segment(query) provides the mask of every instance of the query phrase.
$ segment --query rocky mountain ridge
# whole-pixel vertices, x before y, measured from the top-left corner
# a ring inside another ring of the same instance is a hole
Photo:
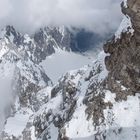
[[[129,95],[134,95],[135,93],[139,93],[140,85],[139,80],[140,82],[139,75],[140,66],[139,64],[140,56],[139,51],[140,53],[139,40],[139,24],[138,20],[140,17],[138,10],[139,8],[139,1],[129,0],[128,1],[128,6],[126,7],[122,6],[122,11],[125,15],[127,18],[127,20],[131,19],[131,21],[127,21],[132,23],[130,28],[130,26],[127,27],[127,31],[121,33],[121,38],[119,38],[116,40],[114,40],[114,39],[107,43],[104,47],[105,52],[110,54],[110,55],[106,57],[105,61],[107,69],[111,72],[109,72],[108,81],[109,89],[113,92],[117,93],[118,91],[118,96],[122,97],[122,96],[125,98],[123,99],[128,99],[126,98],[128,94]],[[117,81],[118,81],[127,88],[127,92],[123,91],[126,93],[119,93],[118,87],[113,87],[114,85],[116,86],[117,85]],[[124,96],[122,95],[126,95],[126,96]],[[130,30],[131,28],[131,32]]]
[[[122,3],[122,10],[125,16],[118,30],[113,38],[104,45],[104,52],[101,52],[96,60],[91,64],[80,69],[71,71],[62,76],[55,85],[51,86],[51,81],[47,78],[41,77],[39,73],[40,71],[35,68],[35,72],[29,81],[36,78],[36,81],[40,81],[40,77],[44,84],[41,88],[37,88],[33,85],[34,81],[30,84],[27,80],[21,82],[24,87],[19,89],[25,89],[24,93],[24,97],[17,96],[13,111],[12,116],[8,118],[1,136],[1,140],[70,140],[68,139],[77,140],[129,140],[136,140],[140,139],[140,106],[139,83],[140,79],[139,50],[139,25],[140,14],[139,12],[140,4],[139,0],[129,0]],[[35,62],[34,68],[39,61],[40,63],[40,57],[34,57],[39,59],[33,59],[32,54],[29,56],[29,60],[24,59],[24,63],[27,61]],[[22,73],[25,73],[25,78],[32,75],[32,73],[28,74],[31,69],[25,67],[21,67],[21,63],[17,65],[24,69]],[[38,44],[42,45],[44,41],[39,39]],[[28,87],[34,87],[32,88],[26,88],[25,84]],[[21,61],[14,58],[15,61]],[[23,102],[24,107],[20,105]],[[40,67],[41,72],[44,71]],[[37,73],[38,78],[35,77]],[[37,87],[38,87],[39,83],[37,83]]]
[[[61,27],[55,28],[57,27],[51,27],[53,28],[46,27],[43,29],[41,29],[33,35],[29,36],[28,34],[22,34],[16,31],[13,26],[5,26],[7,27],[3,29],[0,36],[1,39],[5,38],[8,39],[9,42],[13,44],[11,45],[14,46],[16,50],[21,50],[19,51],[23,53],[23,56],[28,58],[29,57],[33,62],[38,64],[48,56],[53,54],[54,52],[55,54],[55,49],[59,49],[58,48],[69,51],[71,50],[70,46],[72,41],[71,37],[71,33],[65,27]]]

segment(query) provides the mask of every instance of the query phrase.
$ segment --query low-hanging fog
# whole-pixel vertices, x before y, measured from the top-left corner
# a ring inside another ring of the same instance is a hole
[[[12,25],[17,29],[20,31],[24,32],[31,33],[35,31],[39,28],[45,26],[58,26],[63,25],[71,27],[84,28],[88,30],[93,31],[97,33],[102,34],[109,32],[111,30],[115,30],[118,26],[122,17],[120,7],[120,2],[123,0],[0,0],[0,28],[2,28],[6,25]]]

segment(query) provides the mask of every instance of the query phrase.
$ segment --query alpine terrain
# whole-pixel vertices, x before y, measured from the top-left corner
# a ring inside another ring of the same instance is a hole
[[[140,56],[140,0],[124,0],[121,5],[124,16],[120,26],[113,37],[107,41],[97,56],[92,56],[85,53],[83,49],[79,48],[75,35],[66,27],[49,27],[41,28],[39,31],[32,35],[19,33],[13,26],[7,26],[1,31],[0,36],[0,84],[1,94],[0,103],[2,104],[0,107],[0,140],[140,140]]]

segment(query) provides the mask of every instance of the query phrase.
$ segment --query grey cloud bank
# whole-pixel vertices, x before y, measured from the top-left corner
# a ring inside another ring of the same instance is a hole
[[[0,28],[2,28],[6,25],[12,25],[20,31],[29,33],[33,32],[39,28],[45,26],[58,26],[63,25],[71,27],[71,26],[81,28],[85,28],[85,29],[93,31],[97,33],[103,34],[109,31],[109,30],[113,30],[117,28],[121,20],[122,16],[120,10],[120,4],[121,0],[0,0]]]

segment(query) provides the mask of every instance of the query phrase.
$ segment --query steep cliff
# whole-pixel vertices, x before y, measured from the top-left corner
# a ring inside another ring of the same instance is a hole
[[[128,95],[136,95],[134,94],[140,92],[140,62],[139,64],[140,56],[140,45],[139,41],[140,37],[139,38],[140,27],[139,29],[140,23],[140,12],[139,14],[140,2],[137,0],[128,0],[126,7],[125,5],[124,7],[122,3],[122,12],[125,14],[124,21],[121,22],[127,22],[125,32],[122,30],[124,32],[120,32],[120,36],[115,37],[104,46],[104,51],[110,55],[105,58],[105,60],[106,66],[109,72],[108,78],[107,79],[108,84],[108,88],[113,92],[117,93],[116,101],[117,100],[125,99],[126,101]],[[122,91],[119,87],[118,80],[125,88],[126,86],[126,90]]]
[[[21,101],[25,101],[23,97],[19,103],[19,98],[17,98],[15,105],[16,110],[11,117],[8,118],[1,136],[1,140],[70,140],[68,139],[77,140],[139,140],[140,138],[140,87],[140,44],[139,40],[140,12],[140,4],[139,0],[125,0],[122,4],[122,11],[124,14],[124,18],[118,30],[113,38],[104,45],[104,52],[100,53],[96,61],[89,65],[77,70],[70,71],[63,75],[54,86],[47,86],[38,90],[32,90],[28,89],[30,97],[26,98],[35,102],[27,102],[26,106],[19,106]],[[36,42],[43,44],[40,39]]]

